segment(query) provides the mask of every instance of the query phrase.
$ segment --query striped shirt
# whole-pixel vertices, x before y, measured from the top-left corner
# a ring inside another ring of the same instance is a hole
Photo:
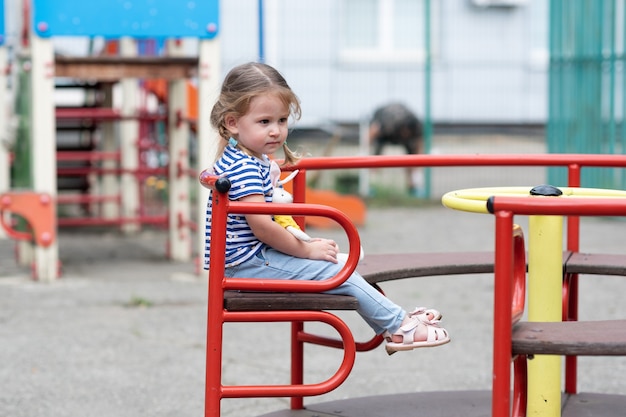
[[[215,174],[230,179],[231,186],[228,196],[229,200],[234,201],[250,195],[264,195],[266,202],[272,202],[272,186],[270,178],[270,161],[265,154],[262,160],[248,155],[237,148],[227,146],[219,160],[215,164],[213,168]],[[262,242],[257,239],[248,224],[244,215],[234,214],[229,214],[227,221],[227,233],[225,253],[225,267],[231,267],[239,264],[254,256],[261,250]],[[206,217],[205,240],[204,269],[208,269],[210,260],[211,222],[212,212],[212,192],[207,203]]]

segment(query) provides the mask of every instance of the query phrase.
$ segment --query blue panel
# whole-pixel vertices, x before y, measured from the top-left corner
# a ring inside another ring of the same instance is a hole
[[[33,0],[33,28],[40,37],[63,36],[102,36],[114,38],[125,36],[137,38],[153,37],[162,38],[182,37],[205,38],[214,38],[218,32],[218,0]]]
[[[5,41],[5,10],[4,0],[0,0],[0,45],[3,45]]]

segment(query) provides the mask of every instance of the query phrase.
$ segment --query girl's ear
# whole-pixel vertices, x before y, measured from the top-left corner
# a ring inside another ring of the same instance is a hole
[[[225,124],[225,126],[230,133],[232,134],[236,134],[238,133],[237,122],[237,118],[233,115],[226,115],[224,120]]]

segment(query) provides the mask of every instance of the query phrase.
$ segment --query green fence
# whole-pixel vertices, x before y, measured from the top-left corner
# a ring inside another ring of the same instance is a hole
[[[549,46],[550,50],[549,93],[549,114],[547,136],[549,152],[557,153],[626,154],[626,130],[623,125],[626,118],[626,72],[624,68],[626,37],[625,25],[626,17],[626,0],[550,0],[550,25]],[[614,188],[623,189],[626,185],[626,175],[623,170],[591,169],[583,170],[582,187]],[[567,183],[565,169],[550,168],[547,178],[551,184],[560,185]]]

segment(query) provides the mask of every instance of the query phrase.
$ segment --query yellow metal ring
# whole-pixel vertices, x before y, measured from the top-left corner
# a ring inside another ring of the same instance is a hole
[[[516,187],[499,187],[477,188],[452,191],[445,194],[442,198],[442,204],[447,207],[458,210],[479,213],[489,214],[486,203],[489,197],[502,195],[513,196],[530,196],[530,190],[535,187],[521,186]],[[567,187],[557,187],[563,192],[563,196],[586,197],[626,197],[626,191],[620,190],[589,188]]]

